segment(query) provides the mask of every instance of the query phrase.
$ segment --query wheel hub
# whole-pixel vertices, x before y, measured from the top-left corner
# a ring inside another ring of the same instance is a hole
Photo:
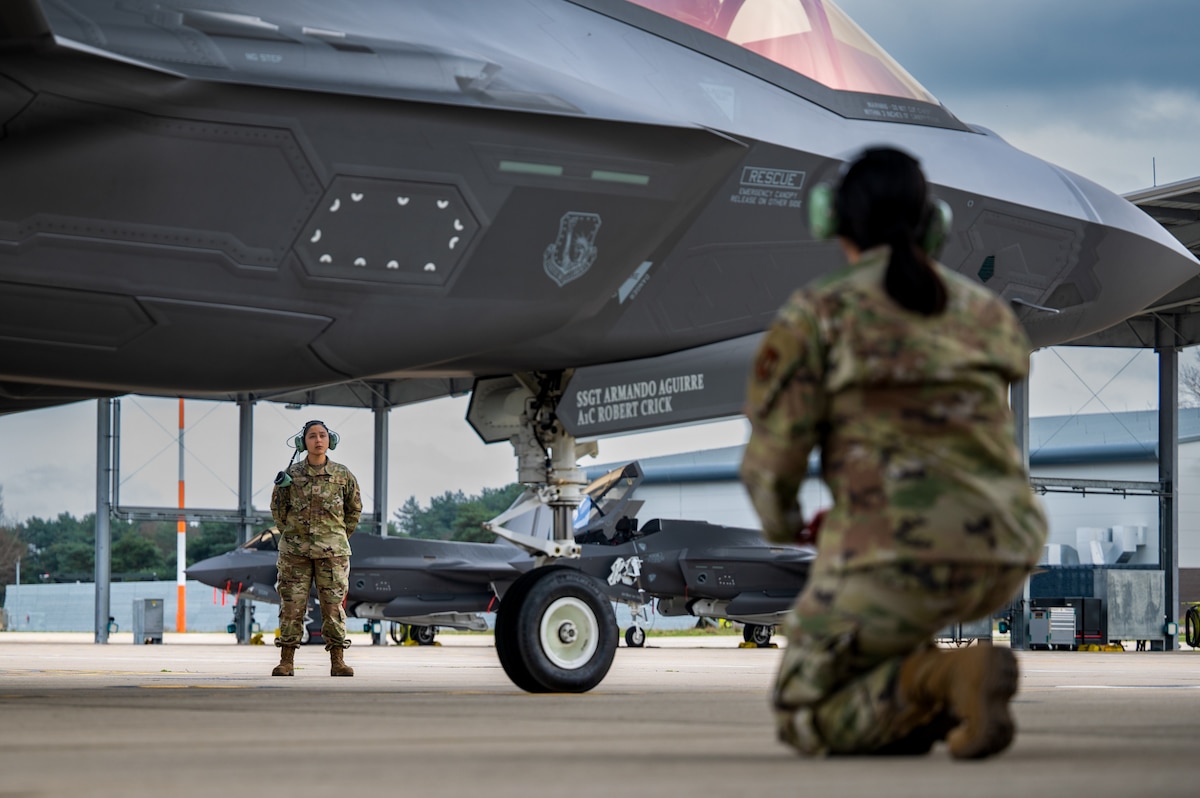
[[[553,601],[541,617],[539,637],[543,651],[553,665],[566,670],[574,670],[582,667],[591,661],[597,650],[599,639],[597,617],[587,603],[575,597],[564,597]]]

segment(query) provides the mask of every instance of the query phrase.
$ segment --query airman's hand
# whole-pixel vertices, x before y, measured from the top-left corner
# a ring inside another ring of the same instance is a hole
[[[805,545],[816,546],[818,539],[820,528],[828,510],[822,509],[815,514],[809,522],[798,530],[796,542],[801,545]]]

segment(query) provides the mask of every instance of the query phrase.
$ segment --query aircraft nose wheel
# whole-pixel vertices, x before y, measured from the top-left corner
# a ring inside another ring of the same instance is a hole
[[[745,624],[743,631],[743,638],[745,642],[754,644],[759,647],[765,647],[769,646],[773,631],[772,627],[768,625],[750,624]]]
[[[625,635],[625,640],[628,647],[643,647],[646,639],[645,631],[640,626],[634,626],[627,629]]]
[[[437,628],[436,626],[411,626],[409,631],[410,639],[414,640],[419,646],[429,646],[435,643]]]
[[[618,629],[611,605],[592,578],[573,569],[561,567],[546,567],[533,570],[519,578],[506,593],[498,610],[495,627],[496,650],[504,670],[515,685],[529,692],[586,692],[599,684],[611,666],[618,640]]]

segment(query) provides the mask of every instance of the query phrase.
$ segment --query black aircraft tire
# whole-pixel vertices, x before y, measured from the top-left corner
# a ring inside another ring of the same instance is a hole
[[[592,578],[572,568],[550,567],[535,570],[526,576],[532,577],[516,617],[515,632],[511,640],[516,657],[540,688],[529,692],[586,692],[600,683],[612,665],[620,633],[611,604]],[[514,679],[518,686],[529,689]]]
[[[639,627],[634,626],[627,629],[625,635],[625,640],[628,647],[643,647],[645,643],[645,631]]]
[[[413,626],[410,631],[411,639],[415,640],[420,646],[434,645],[436,635],[437,627],[433,626]]]
[[[544,692],[542,685],[533,677],[524,661],[519,656],[515,640],[517,624],[525,596],[537,570],[521,575],[504,594],[499,605],[494,626],[494,638],[497,655],[506,674],[517,687],[527,692]]]
[[[1185,641],[1191,648],[1200,648],[1200,608],[1193,606],[1187,610],[1185,617]]]
[[[772,635],[772,627],[768,625],[746,624],[743,630],[743,637],[744,641],[762,647],[769,645]]]

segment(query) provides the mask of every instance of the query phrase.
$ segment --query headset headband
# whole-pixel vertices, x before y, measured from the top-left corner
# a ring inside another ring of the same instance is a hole
[[[312,426],[321,425],[327,430],[329,438],[329,450],[335,450],[340,440],[340,436],[335,432],[323,421],[314,419],[306,422],[300,434],[293,439],[293,446],[298,451],[305,451],[306,447],[304,441],[308,431]]]

